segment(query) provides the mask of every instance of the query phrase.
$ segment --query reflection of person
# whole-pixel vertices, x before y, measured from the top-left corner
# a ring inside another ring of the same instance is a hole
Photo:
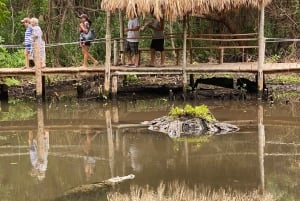
[[[36,140],[36,138],[34,138],[32,131],[30,131],[29,134],[29,138],[28,143],[29,141],[29,147],[30,159],[32,167],[30,174],[31,176],[36,178],[40,181],[44,180],[47,168],[48,163],[48,159],[49,141],[49,133],[47,130],[42,136],[38,136]]]
[[[40,61],[41,61],[40,65],[41,67],[45,67],[46,65],[46,60],[45,45],[45,41],[43,39],[43,33],[39,25],[39,20],[36,18],[31,18],[30,23],[31,21],[32,29],[32,35],[31,37],[33,42],[35,42],[39,44],[40,52]]]
[[[86,140],[84,144],[84,150],[85,154],[84,159],[84,170],[86,177],[87,180],[89,180],[94,174],[95,169],[96,165],[96,161],[94,157],[94,152],[92,148],[92,141],[94,137],[94,135],[89,131],[87,131],[86,134]]]
[[[32,42],[31,38],[32,32],[32,27],[30,23],[30,19],[29,18],[25,18],[22,20],[21,21],[26,28],[26,30],[24,36],[24,43],[23,41],[25,48],[24,52],[25,58],[25,65],[24,69],[30,68],[29,67],[30,54],[32,50]]]
[[[82,67],[87,67],[88,63],[88,59],[91,59],[94,64],[94,66],[98,65],[98,61],[89,53],[89,46],[91,45],[91,41],[86,41],[85,37],[84,39],[84,34],[88,33],[89,30],[91,25],[91,22],[86,14],[81,14],[79,17],[81,22],[79,26],[80,38],[80,45],[82,49],[82,53],[84,58],[83,59],[83,63]]]
[[[150,28],[153,30],[151,45],[150,47],[151,49],[151,60],[149,66],[154,66],[155,62],[155,52],[158,51],[161,53],[161,66],[164,66],[165,59],[164,44],[164,19],[162,18],[158,21],[153,15],[153,22],[146,26]]]
[[[137,16],[136,16],[133,18],[129,19],[128,24],[128,28],[125,29],[125,32],[127,32],[127,36],[125,49],[128,59],[126,66],[130,66],[137,67],[139,63],[139,54],[138,50],[139,40],[140,33],[139,32],[140,27],[139,20]],[[132,60],[133,58],[134,60],[134,61]]]

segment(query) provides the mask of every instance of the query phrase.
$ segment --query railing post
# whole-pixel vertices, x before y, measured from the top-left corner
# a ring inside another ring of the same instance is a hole
[[[119,60],[118,43],[117,40],[114,40],[114,60],[113,65],[116,66],[120,63],[118,62]]]
[[[263,76],[264,78],[263,71],[265,59],[265,39],[264,34],[265,16],[265,9],[264,0],[263,0],[261,4],[260,16],[259,31],[259,52],[258,65],[257,80],[258,94],[258,98],[261,99],[262,97],[264,85],[264,81]]]
[[[224,62],[224,48],[220,48],[219,59],[219,64],[223,64]]]
[[[34,42],[34,46],[33,44],[34,50],[34,58],[35,68],[36,86],[36,98],[38,102],[42,102],[43,98],[43,85],[41,69],[41,65],[40,48],[41,48],[38,42]]]
[[[125,54],[124,41],[123,37],[124,39],[124,22],[123,11],[121,10],[119,11],[119,15],[120,31],[120,48],[121,64],[125,64]]]
[[[184,34],[183,39],[183,64],[182,68],[183,74],[183,93],[186,94],[187,90],[187,75],[186,71],[187,65],[187,33],[188,29],[187,22],[187,16],[188,15],[184,16],[183,25]]]
[[[111,14],[110,12],[106,12],[106,18],[107,16],[106,23],[106,50],[105,67],[105,75],[104,88],[104,92],[107,96],[109,94],[110,88],[110,77],[111,59]]]

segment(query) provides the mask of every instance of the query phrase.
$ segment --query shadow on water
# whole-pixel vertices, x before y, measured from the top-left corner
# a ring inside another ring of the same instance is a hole
[[[115,104],[91,103],[60,103],[53,105],[34,106],[27,104],[29,115],[13,119],[13,114],[7,115],[11,111],[15,113],[23,103],[10,103],[9,111],[1,110],[0,115],[0,193],[3,200],[106,200],[106,193],[107,187],[94,191],[83,191],[73,197],[64,196],[64,192],[72,188],[105,180],[112,177],[127,175],[132,173],[136,175],[136,179],[115,188],[128,192],[129,184],[157,187],[161,181],[165,183],[176,181],[186,182],[189,186],[198,185],[208,186],[216,189],[221,188],[243,191],[259,190],[263,194],[266,190],[279,197],[284,195],[293,198],[299,197],[300,182],[293,180],[295,175],[300,176],[299,148],[300,138],[297,134],[300,130],[298,112],[300,108],[296,105],[280,105],[271,107],[266,105],[249,102],[206,102],[216,118],[221,121],[226,121],[237,125],[242,129],[237,133],[219,136],[210,136],[205,140],[187,138],[172,140],[165,135],[149,131],[138,123],[148,121],[167,114],[173,104],[177,105],[182,103],[170,103],[161,98],[151,100],[138,100],[134,102],[119,102]],[[281,179],[293,185],[298,191],[291,192],[291,187],[283,184]]]

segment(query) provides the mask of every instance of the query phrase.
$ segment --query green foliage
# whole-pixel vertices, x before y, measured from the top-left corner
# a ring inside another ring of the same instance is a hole
[[[6,5],[7,1],[6,3],[6,0],[0,0],[0,22],[2,22],[6,19],[10,12],[9,11]]]
[[[179,107],[172,108],[170,112],[169,111],[169,116],[172,118],[180,118],[184,117],[193,118],[200,118],[204,119],[208,121],[215,121],[215,119],[206,105],[195,106],[195,107],[192,106],[188,104],[183,108],[179,108]]]
[[[26,120],[30,119],[35,115],[35,111],[25,103],[18,100],[13,100],[9,101],[9,112],[0,112],[0,121],[22,120]]]
[[[281,56],[277,54],[275,54],[271,56],[267,58],[266,57],[266,62],[269,63],[275,63],[279,62],[279,61],[281,58]]]
[[[127,75],[126,77],[126,81],[129,83],[138,83],[139,81],[139,77],[138,79],[137,75]]]
[[[292,84],[296,84],[300,83],[300,76],[296,75],[279,75],[272,79],[272,82],[279,83]]]
[[[21,84],[20,81],[12,77],[13,78],[6,78],[5,77],[4,82],[8,87],[15,86],[19,86]]]
[[[20,49],[16,51],[10,53],[6,48],[0,47],[0,68],[8,68],[19,67],[24,66],[25,62],[24,51]]]

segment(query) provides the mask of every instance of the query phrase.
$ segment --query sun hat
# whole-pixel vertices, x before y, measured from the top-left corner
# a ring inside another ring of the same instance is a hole
[[[81,18],[83,18],[88,19],[88,15],[86,14],[82,14],[78,17]]]
[[[30,18],[26,17],[22,19],[21,22],[22,23],[26,22],[30,22]]]

